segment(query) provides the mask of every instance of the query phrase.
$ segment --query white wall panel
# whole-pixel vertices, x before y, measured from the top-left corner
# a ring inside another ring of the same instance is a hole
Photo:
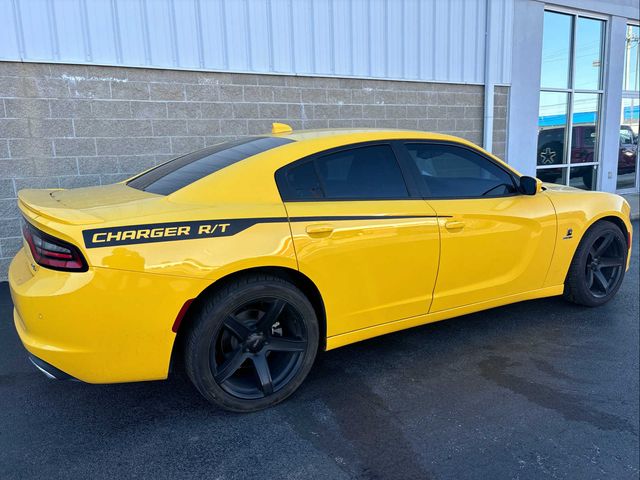
[[[92,0],[91,15],[89,15],[89,9],[87,9],[87,35],[90,40],[94,40],[91,44],[91,54],[92,62],[100,64],[111,63],[119,63],[120,59],[117,54],[115,33],[117,28],[115,24],[116,18],[113,13],[113,4],[108,0]],[[99,37],[101,41],[94,41]]]
[[[370,24],[368,20],[369,1],[365,0],[354,0],[351,4],[351,38],[352,40],[350,74],[353,75],[358,72],[363,76],[370,76],[370,61],[368,43],[370,32]],[[353,20],[358,18],[358,22]]]
[[[226,24],[223,20],[226,16],[224,2],[219,1],[215,2],[206,2],[202,1],[199,3],[201,16],[203,63],[203,68],[208,69],[213,69],[228,70],[229,64],[227,53],[227,39]]]
[[[486,0],[33,0],[0,0],[0,60],[42,61],[224,71],[347,76],[477,83],[484,82],[484,61]],[[492,62],[496,83],[510,83],[513,0],[491,0]]]
[[[55,29],[56,25],[52,25],[49,4],[46,0],[33,0],[29,2],[18,1],[14,0],[14,7],[16,14],[13,18],[18,21],[17,30],[21,32],[24,45],[24,56],[37,61],[50,59],[55,60],[57,56],[56,53],[57,33]]]
[[[292,72],[296,70],[293,46],[294,27],[293,22],[292,0],[271,0],[272,44],[273,69],[277,71],[288,71]],[[273,28],[274,23],[278,28]]]
[[[13,5],[12,0],[0,0],[0,19],[2,19],[2,28],[0,28],[0,55],[4,58],[19,59],[23,56],[19,44],[19,40],[20,35],[17,29],[18,22],[14,20],[15,11]]]
[[[244,0],[246,23],[248,34],[250,58],[247,70],[264,72],[273,70],[272,42],[273,43],[271,8],[271,2],[260,0]]]
[[[175,34],[179,65],[185,68],[204,68],[204,63],[202,45],[202,27],[201,23],[202,19],[199,13],[200,2],[196,1],[190,2],[174,2],[173,8],[175,23]]]
[[[136,65],[153,65],[152,60],[149,54],[149,37],[145,21],[142,14],[143,8],[142,2],[138,0],[113,0],[115,21],[115,28],[116,42],[120,49],[121,53],[121,62],[108,62],[109,64]],[[102,41],[99,31],[94,37],[97,42]]]

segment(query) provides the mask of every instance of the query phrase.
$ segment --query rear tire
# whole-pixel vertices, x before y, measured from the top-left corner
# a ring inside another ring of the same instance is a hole
[[[590,228],[584,235],[574,255],[565,281],[564,298],[570,302],[591,307],[599,306],[609,301],[617,292],[624,277],[628,250],[625,236],[618,226],[608,221],[599,221]]]
[[[185,349],[185,370],[198,391],[210,402],[224,409],[237,412],[248,412],[260,410],[274,405],[289,397],[300,385],[311,369],[317,352],[319,331],[317,318],[313,307],[304,294],[292,284],[276,276],[260,274],[253,274],[238,279],[217,290],[205,300],[197,312],[192,325],[186,336]]]

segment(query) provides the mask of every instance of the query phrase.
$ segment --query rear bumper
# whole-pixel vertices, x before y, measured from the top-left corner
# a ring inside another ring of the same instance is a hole
[[[18,252],[9,269],[9,284],[14,306],[14,322],[18,335],[29,353],[42,362],[36,366],[52,373],[48,365],[58,371],[87,383],[109,383],[163,379],[167,377],[175,335],[171,327],[186,298],[192,298],[199,293],[200,283],[186,278],[101,268],[90,269],[86,272],[62,272],[32,266],[25,249]]]
[[[68,374],[62,371],[42,360],[32,355],[29,355],[29,359],[31,363],[47,377],[53,380],[76,380]]]

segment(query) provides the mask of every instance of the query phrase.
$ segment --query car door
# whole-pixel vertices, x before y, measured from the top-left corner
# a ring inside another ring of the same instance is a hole
[[[461,144],[442,142],[405,142],[405,150],[426,200],[438,214],[441,238],[441,251],[439,271],[430,312],[435,312],[505,297],[542,288],[551,261],[556,239],[556,217],[552,203],[543,192],[533,195],[520,194],[517,187],[518,179],[499,163],[475,149]]]
[[[435,212],[416,191],[408,188],[394,152],[393,142],[360,144],[334,149],[300,160],[278,170],[276,178],[289,218],[293,240],[300,271],[311,279],[321,292],[327,316],[327,335],[331,336],[388,322],[427,313],[436,277],[439,257],[439,229]]]

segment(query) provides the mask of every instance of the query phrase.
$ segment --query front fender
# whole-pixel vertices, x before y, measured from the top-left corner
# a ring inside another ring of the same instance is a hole
[[[557,233],[556,246],[549,271],[544,286],[551,286],[560,285],[564,283],[569,267],[579,243],[589,228],[599,221],[608,219],[625,228],[629,243],[629,249],[631,244],[632,226],[630,220],[630,206],[620,195],[603,192],[586,192],[581,190],[569,188],[561,188],[557,189],[548,189],[544,194],[548,195],[553,204],[556,211],[557,223]],[[627,264],[628,269],[630,255],[628,255]]]

